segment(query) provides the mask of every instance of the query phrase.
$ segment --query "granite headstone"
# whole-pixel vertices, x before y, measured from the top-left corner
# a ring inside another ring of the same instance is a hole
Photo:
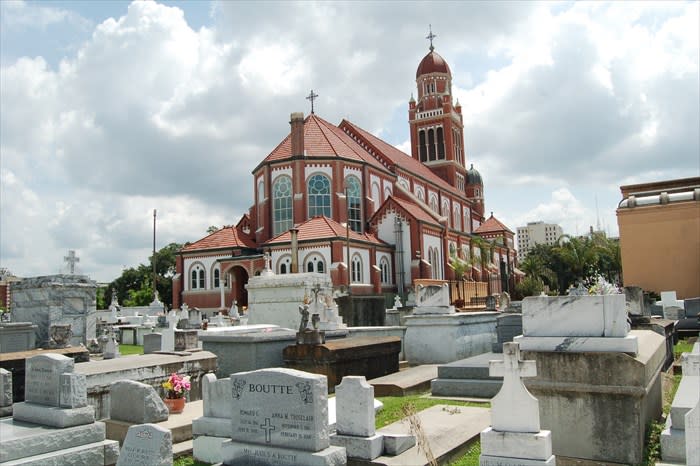
[[[117,462],[117,466],[136,466],[140,465],[157,466],[170,466],[173,464],[172,441],[172,434],[170,430],[154,424],[146,423],[129,427],[128,431]]]

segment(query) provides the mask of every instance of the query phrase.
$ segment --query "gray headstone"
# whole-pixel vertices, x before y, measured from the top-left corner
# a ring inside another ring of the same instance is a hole
[[[168,408],[152,386],[139,382],[128,380],[123,380],[112,383],[110,387],[110,418],[116,420],[135,423],[149,423],[160,422],[168,419]]]
[[[145,334],[143,337],[144,354],[150,354],[157,351],[161,351],[161,347],[162,333],[151,333],[149,334]]]
[[[329,447],[327,391],[327,380],[325,376],[289,369],[274,368],[234,374],[230,378],[232,394],[232,430],[231,437],[233,441],[283,447],[316,452]]]
[[[231,386],[229,378],[218,380],[214,374],[205,374],[202,378],[202,389],[203,411],[203,416],[210,417],[229,418],[231,411]]]
[[[171,431],[154,424],[146,424],[130,426],[119,455],[117,466],[135,466],[139,465],[158,466],[170,466],[173,464],[172,441],[172,435]]]
[[[18,352],[35,349],[35,333],[38,327],[30,322],[17,322],[9,323],[0,323],[0,353]]]
[[[103,353],[103,359],[111,359],[115,358],[120,357],[119,346],[115,339],[109,338],[105,345]]]
[[[685,318],[685,310],[678,306],[669,305],[671,306],[664,306],[663,311],[663,315],[665,319],[672,320],[679,320]]]
[[[628,308],[628,312],[633,315],[648,315],[645,311],[645,304],[643,290],[641,287],[635,286],[624,286],[624,291]]]
[[[60,390],[59,392],[61,374],[66,373],[73,373],[74,369],[74,359],[61,355],[48,353],[31,357],[26,361],[25,378],[25,402],[58,407],[60,402]]]
[[[87,387],[86,376],[83,374],[69,373],[60,374],[60,381],[59,404],[61,408],[78,408],[87,406]]]
[[[364,376],[347,376],[342,379],[341,384],[337,385],[335,390],[336,394],[336,429],[338,434],[367,437],[375,434],[374,387],[367,383]]]
[[[0,407],[11,406],[13,402],[12,387],[12,373],[2,368],[0,368]]]
[[[700,313],[700,296],[695,298],[688,298],[684,300],[684,307],[687,318],[697,317]]]
[[[686,464],[689,465],[700,464],[700,401],[699,399],[694,408],[687,412],[685,416],[685,430]]]

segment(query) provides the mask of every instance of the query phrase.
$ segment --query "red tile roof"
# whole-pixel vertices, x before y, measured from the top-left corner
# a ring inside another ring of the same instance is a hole
[[[392,196],[388,199],[392,199],[398,206],[406,211],[409,215],[422,222],[432,224],[437,226],[441,226],[439,221],[435,218],[435,214],[429,211],[429,207],[400,198]]]
[[[307,241],[338,238],[346,238],[346,227],[330,218],[323,216],[316,216],[297,226],[298,232],[298,241]],[[367,242],[385,245],[386,243],[378,239],[375,235],[367,233],[360,234],[350,229],[349,234],[351,240]],[[291,242],[291,233],[287,231],[263,243],[266,245]]]
[[[347,120],[343,120],[340,124],[340,128],[346,128],[351,131],[354,135],[361,138],[380,152],[379,156],[383,158],[390,166],[395,165],[410,173],[414,174],[434,184],[438,187],[455,195],[464,198],[465,194],[461,192],[438,176],[433,173],[427,166],[382,140],[363,129],[355,125]]]
[[[310,114],[304,121],[304,148],[306,157],[340,157],[361,162],[365,162],[386,171],[386,167],[370,154],[339,128],[314,114]],[[290,133],[261,163],[283,160],[297,154],[292,154]]]
[[[257,248],[257,244],[246,234],[239,228],[231,226],[227,226],[197,241],[183,247],[182,252],[196,251],[213,249],[236,248]]]
[[[476,229],[473,233],[479,234],[501,232],[508,232],[513,233],[510,229],[492,215]]]

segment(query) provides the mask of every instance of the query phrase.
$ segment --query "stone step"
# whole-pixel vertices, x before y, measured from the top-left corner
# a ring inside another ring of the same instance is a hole
[[[3,466],[38,465],[61,465],[66,464],[99,466],[104,465],[112,465],[116,463],[117,458],[116,454],[117,450],[115,441],[107,440],[63,449],[38,455],[17,459],[2,463]]]
[[[197,418],[202,416],[203,412],[203,400],[195,401],[187,402],[183,412],[179,414],[170,414],[169,419],[155,424],[159,426],[168,429],[172,432],[172,440],[174,445],[192,439],[192,421]],[[106,426],[107,438],[119,441],[120,446],[123,442],[129,427],[135,424],[108,419],[104,421]]]
[[[399,361],[399,370],[404,370],[410,368],[409,362],[405,360],[401,360],[403,361]]]
[[[438,366],[438,377],[442,379],[473,379],[496,380],[502,380],[502,377],[489,377],[489,361],[494,360],[503,361],[503,353],[496,353],[488,352],[482,354]]]
[[[431,448],[433,456],[439,464],[446,464],[457,459],[465,454],[472,442],[478,439],[481,432],[490,425],[490,416],[489,409],[485,408],[440,405],[436,405],[417,413],[420,424]],[[429,464],[425,452],[416,445],[397,456],[381,456],[372,461],[348,459],[348,466],[369,465],[404,466],[424,466]],[[376,433],[411,434],[409,423],[402,420],[380,429]]]
[[[430,389],[430,382],[437,377],[437,365],[433,364],[415,366],[408,369],[367,381],[374,386],[374,393],[375,397],[388,396],[403,396],[421,393]]]
[[[503,380],[488,380],[474,379],[470,380],[462,379],[444,379],[438,378],[431,381],[431,392],[433,397],[440,396],[482,398],[492,398],[498,393],[503,383]]]

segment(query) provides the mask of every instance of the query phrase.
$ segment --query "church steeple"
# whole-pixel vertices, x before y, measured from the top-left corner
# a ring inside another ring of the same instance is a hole
[[[437,37],[430,26],[427,38],[430,42],[429,52],[420,62],[416,71],[417,99],[409,101],[409,120],[411,139],[411,153],[412,157],[427,165],[436,174],[461,191],[465,189],[465,161],[463,145],[463,120],[461,112],[461,106],[453,104],[451,84],[451,72],[448,64],[435,50],[433,39]]]

